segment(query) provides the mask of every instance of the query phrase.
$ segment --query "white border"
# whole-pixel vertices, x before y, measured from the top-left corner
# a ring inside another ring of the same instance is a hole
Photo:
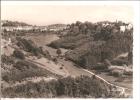
[[[126,1],[1,1],[1,5],[105,5],[103,4],[108,5],[133,5],[137,4],[136,1],[128,1],[130,2]]]
[[[135,99],[133,100],[140,100],[140,71],[140,43],[139,45],[140,41],[140,27],[139,29],[140,25],[140,11],[139,6],[140,8],[140,2],[138,1],[3,1],[2,0],[1,5],[132,5],[134,8],[134,23],[133,21],[134,28],[134,32],[133,34],[134,38],[133,45],[134,43],[133,54],[133,64],[134,76],[133,81],[134,79],[133,84],[134,88],[133,89],[133,99],[131,100]],[[3,98],[1,99],[4,100],[10,100],[5,98]],[[120,100],[124,100],[126,99],[122,99]],[[19,98],[15,99],[18,100],[18,99]],[[29,99],[32,100],[34,99]],[[104,99],[99,99],[102,100]],[[118,99],[113,99],[116,100]],[[57,98],[55,99],[57,100]],[[25,100],[24,98],[23,100]],[[67,100],[69,100],[68,98]],[[75,98],[74,100],[76,100]],[[111,100],[110,98],[109,100]]]
[[[136,2],[138,3],[134,5],[134,27],[133,40],[134,38],[133,46],[134,44],[133,49],[133,71],[134,69],[133,76],[134,74],[133,79],[133,94],[134,100],[140,100],[140,2]]]

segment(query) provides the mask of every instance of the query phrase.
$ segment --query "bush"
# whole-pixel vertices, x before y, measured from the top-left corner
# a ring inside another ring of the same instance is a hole
[[[108,93],[109,86],[108,86],[104,83],[97,79],[93,76],[93,77],[84,76],[80,76],[75,78],[70,77],[62,78],[57,80],[53,80],[49,82],[41,81],[38,83],[33,83],[29,82],[29,83],[14,87],[10,88],[5,88],[7,89],[2,90],[2,93],[4,97],[12,97],[10,96],[15,95],[15,97],[43,97],[41,98],[48,97],[50,98],[55,97],[59,97],[63,96],[70,97],[78,97],[82,98],[95,97],[97,98],[102,97],[108,97],[109,95],[109,91]],[[30,90],[32,90],[32,94],[31,92]]]
[[[112,72],[111,70],[111,75],[115,76],[116,77],[121,77],[123,75],[123,71],[119,70],[113,70]]]
[[[1,58],[2,63],[9,65],[16,63],[15,62],[13,57],[11,56],[2,55]]]
[[[127,66],[128,62],[128,61],[124,59],[115,59],[117,60],[112,60],[111,63],[113,65],[123,66],[125,63]]]

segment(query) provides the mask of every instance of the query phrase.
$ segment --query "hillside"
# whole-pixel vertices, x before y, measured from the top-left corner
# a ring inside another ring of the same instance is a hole
[[[2,45],[1,47],[3,52],[1,56],[2,60],[1,68],[2,72],[2,97],[7,97],[14,98],[12,97],[27,98],[39,97],[42,98],[56,98],[54,97],[62,98],[67,97],[74,98],[101,98],[124,97],[132,97],[132,78],[133,74],[132,65],[132,41],[133,43],[132,36],[133,29],[127,29],[123,32],[120,28],[121,25],[125,25],[124,23],[116,22],[102,22],[96,23],[86,22],[84,23],[78,22],[66,26],[68,26],[66,30],[60,30],[53,31],[48,34],[40,33],[36,33],[21,35],[12,35],[10,31],[11,36],[2,34]],[[61,34],[65,32],[67,34]]]
[[[133,29],[127,29],[123,32],[122,30],[121,32],[120,26],[128,24],[121,22],[108,22],[106,25],[106,22],[92,23],[88,22],[82,23],[78,21],[77,22],[70,25],[69,31],[66,35],[55,41],[50,44],[49,46],[56,48],[61,48],[70,49],[72,50],[66,53],[66,58],[73,61],[81,66],[93,68],[95,66],[99,63],[104,63],[104,62],[107,58],[111,63],[113,59],[119,55],[123,53],[129,52],[130,54],[132,51],[132,47],[133,39],[132,34],[133,36]],[[130,60],[131,59],[132,61],[132,55],[131,57],[129,60],[129,61],[127,59],[128,64],[130,62],[133,63]]]

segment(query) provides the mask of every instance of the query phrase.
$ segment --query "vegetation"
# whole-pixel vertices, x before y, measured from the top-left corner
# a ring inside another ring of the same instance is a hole
[[[63,37],[59,40],[57,40],[53,42],[50,44],[48,45],[55,48],[61,48],[59,47],[67,49],[72,49],[76,48],[76,47],[81,45],[92,40],[94,38],[87,36],[86,36],[82,34],[77,34],[79,35],[70,35]],[[86,40],[84,39],[87,38]]]
[[[95,98],[104,97],[102,98],[107,97],[111,94],[107,91],[109,90],[109,86],[108,86],[104,83],[101,82],[93,76],[94,77],[83,76],[79,76],[81,77],[74,78],[68,77],[60,79],[56,80],[58,81],[53,80],[49,82],[41,81],[39,83],[35,83],[29,82],[28,83],[24,85],[24,84],[19,86],[6,88],[7,89],[2,90],[3,96],[4,97],[28,97],[26,98],[33,97],[47,97],[51,98],[56,97],[62,97],[60,96],[67,97],[78,97],[82,98],[89,97],[97,97]]]
[[[36,56],[43,56],[50,59],[51,57],[48,51],[47,50],[43,50],[43,48],[41,47],[37,47],[37,46],[33,41],[24,39],[25,38],[19,38],[18,36],[17,41],[18,41],[17,44],[20,48],[28,52],[30,52]]]
[[[114,65],[122,66],[125,65],[123,64],[128,65],[128,60],[122,59],[115,59],[117,60],[113,60],[110,62]]]
[[[105,63],[103,62],[107,59],[111,62],[113,58],[117,57],[119,54],[128,52],[132,52],[131,47],[132,49],[133,38],[132,36],[133,32],[133,28],[129,30],[127,29],[123,32],[120,31],[120,25],[125,25],[125,23],[119,22],[108,22],[110,24],[106,26],[103,26],[106,22],[92,23],[88,22],[82,23],[78,21],[79,22],[74,23],[69,26],[69,30],[67,34],[60,39],[53,42],[48,46],[50,46],[55,48],[59,48],[60,47],[68,49],[72,49],[71,51],[66,54],[66,58],[73,61],[81,66],[85,68],[91,68],[91,69],[99,63]],[[125,63],[132,63],[132,54],[130,54],[129,57]]]
[[[2,74],[2,80],[8,81],[9,83],[9,81],[13,82],[17,81],[21,81],[26,78],[31,77],[38,77],[42,76],[46,77],[50,76],[61,77],[58,75],[56,75],[42,68],[41,68],[34,64],[30,62],[24,60],[20,60],[18,61],[14,64],[12,69],[9,71]]]

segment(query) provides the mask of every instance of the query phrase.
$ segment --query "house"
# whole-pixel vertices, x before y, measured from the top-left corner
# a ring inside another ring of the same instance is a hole
[[[133,28],[133,25],[131,24],[124,24],[126,25],[121,25],[120,27],[120,31],[123,32],[125,32],[126,29],[129,30]]]
[[[8,26],[4,27],[1,28],[3,32],[4,30],[12,32],[13,31],[19,31],[26,30],[26,31],[34,29],[33,28],[33,26],[16,26],[18,27],[12,26]]]

